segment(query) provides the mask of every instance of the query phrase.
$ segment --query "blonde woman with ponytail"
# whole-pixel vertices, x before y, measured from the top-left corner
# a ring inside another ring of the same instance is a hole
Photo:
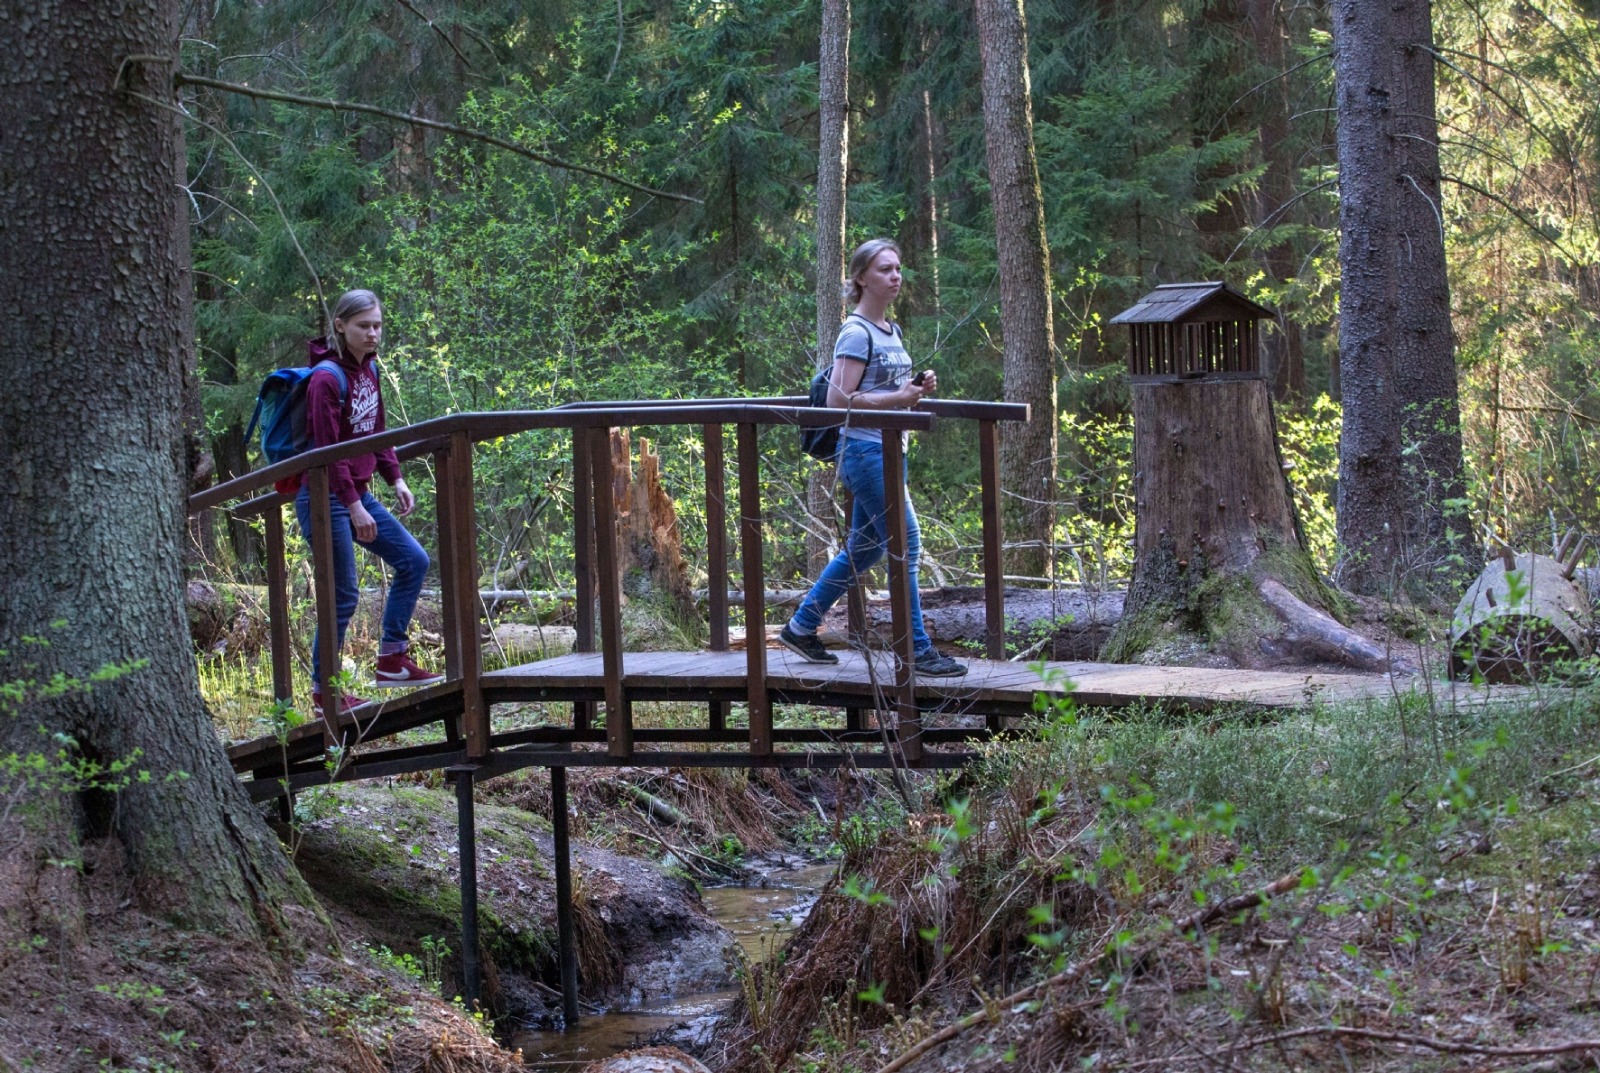
[[[909,409],[937,389],[937,375],[930,369],[915,375],[898,325],[889,320],[888,311],[902,286],[901,251],[893,240],[878,237],[859,246],[850,258],[845,296],[854,307],[837,335],[827,405],[848,410]],[[839,659],[821,643],[816,633],[829,609],[857,578],[882,558],[887,548],[886,491],[883,472],[883,430],[852,427],[847,423],[842,431],[837,459],[839,478],[853,494],[851,529],[844,549],[829,563],[778,637],[783,645],[808,662],[833,665]],[[911,622],[916,674],[927,678],[964,676],[968,668],[935,649],[925,630],[918,588],[920,529],[902,476],[895,493],[904,498],[907,527],[907,562],[911,594]]]

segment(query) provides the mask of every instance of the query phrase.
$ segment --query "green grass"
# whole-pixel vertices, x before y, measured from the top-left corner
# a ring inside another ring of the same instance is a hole
[[[1504,703],[1458,710],[1420,696],[1330,706],[1316,705],[1270,718],[1248,711],[1193,713],[1148,707],[1105,712],[1063,708],[1030,726],[1038,740],[990,746],[976,773],[980,785],[993,790],[1015,786],[1019,778],[1061,774],[1067,794],[1091,798],[1109,792],[1149,791],[1159,808],[1189,811],[1226,803],[1237,817],[1237,838],[1274,859],[1312,859],[1334,853],[1339,846],[1382,838],[1422,841],[1454,823],[1487,823],[1536,799],[1557,800],[1597,772],[1591,767],[1553,776],[1600,753],[1600,691],[1549,692],[1541,705]]]

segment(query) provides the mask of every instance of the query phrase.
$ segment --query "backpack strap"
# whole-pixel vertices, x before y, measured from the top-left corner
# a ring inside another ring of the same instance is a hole
[[[258,399],[244,436],[244,442],[247,451],[259,422],[265,402],[264,398],[258,393]]]
[[[867,359],[866,363],[869,367],[875,355],[872,330],[875,326],[866,317],[852,311],[846,315],[847,319],[853,316],[866,327]],[[901,338],[898,322],[891,322],[891,328],[896,336]]]
[[[341,407],[348,401],[349,389],[349,382],[347,373],[340,363],[332,359],[324,359],[312,367],[312,372],[325,369],[333,374],[339,385],[339,396]]]

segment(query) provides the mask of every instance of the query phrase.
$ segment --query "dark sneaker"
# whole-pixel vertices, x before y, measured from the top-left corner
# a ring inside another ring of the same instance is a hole
[[[967,666],[934,649],[930,649],[914,657],[914,668],[916,675],[926,677],[955,677],[964,676],[968,671]]]
[[[411,687],[432,684],[443,680],[443,675],[420,668],[405,652],[378,656],[373,688],[388,688]]]
[[[819,664],[838,664],[838,656],[827,650],[815,634],[805,635],[794,632],[789,624],[785,624],[778,637],[781,644],[807,662]]]

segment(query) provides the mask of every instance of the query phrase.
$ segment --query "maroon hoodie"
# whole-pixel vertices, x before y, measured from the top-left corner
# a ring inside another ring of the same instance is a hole
[[[347,373],[349,389],[347,398],[341,406],[339,382],[329,370],[317,370],[310,378],[307,389],[307,425],[313,447],[324,447],[385,431],[385,414],[374,354],[359,364],[341,347],[336,351],[319,338],[308,341],[308,366],[327,360],[337,361]],[[386,449],[337,462],[329,467],[330,491],[346,507],[357,502],[370,485],[374,471],[392,485],[402,475],[394,448]]]

